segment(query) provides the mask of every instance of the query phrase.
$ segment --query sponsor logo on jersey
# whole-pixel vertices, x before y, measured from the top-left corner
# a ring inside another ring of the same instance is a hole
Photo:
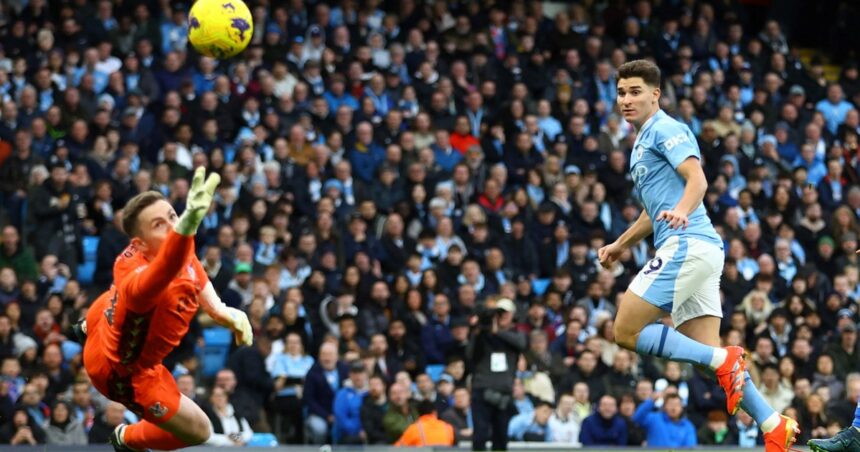
[[[681,133],[670,138],[664,142],[664,147],[665,145],[667,151],[671,151],[674,147],[678,145],[689,141],[689,137],[685,133]]]
[[[642,179],[648,172],[648,168],[643,165],[636,165],[631,173],[634,184],[639,185]]]

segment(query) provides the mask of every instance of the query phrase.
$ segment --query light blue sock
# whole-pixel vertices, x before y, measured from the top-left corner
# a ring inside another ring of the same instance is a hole
[[[713,369],[712,361],[713,361],[715,348],[701,343],[690,338],[675,330],[659,324],[649,324],[641,331],[636,344],[636,349],[640,354],[644,354],[661,357],[671,360],[698,364]]]
[[[860,400],[858,400],[858,404],[856,408],[855,409],[855,417],[852,426],[856,428],[860,428]]]
[[[759,427],[764,431],[770,431],[777,426],[772,424],[775,422],[779,423],[779,416],[774,416],[776,412],[763,398],[751,379],[749,372],[745,372],[745,383],[743,391],[743,398],[739,406],[754,419]]]

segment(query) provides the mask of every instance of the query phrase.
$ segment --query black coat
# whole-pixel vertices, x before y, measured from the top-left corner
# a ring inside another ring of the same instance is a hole
[[[23,190],[27,190],[28,181],[32,168],[42,162],[32,154],[26,159],[21,159],[16,155],[8,158],[0,168],[0,190],[9,195],[19,189]]]
[[[425,363],[420,347],[407,336],[402,344],[399,344],[389,340],[389,355],[395,359],[402,370],[407,370],[413,377],[424,371]]]
[[[109,223],[102,232],[97,249],[96,269],[93,278],[93,283],[101,287],[106,288],[113,282],[113,267],[116,257],[129,245],[129,239],[127,235]]]
[[[33,226],[31,240],[37,247],[37,257],[44,255],[50,241],[58,234],[71,235],[69,243],[78,243],[79,229],[77,221],[76,207],[79,201],[78,195],[72,193],[71,186],[67,183],[61,188],[56,188],[52,183],[51,179],[47,179],[44,184],[35,188],[31,193],[29,202],[31,219]],[[64,208],[58,204],[59,199],[67,196],[70,200]]]
[[[88,434],[88,440],[89,444],[107,444],[109,438],[116,426],[112,426],[107,424],[104,419],[104,416],[98,416],[94,421],[91,429]]]
[[[306,374],[305,381],[303,399],[308,409],[308,414],[318,416],[325,419],[329,416],[333,415],[333,407],[335,392],[328,383],[325,376],[325,372],[321,365],[317,361]],[[341,384],[347,380],[348,376],[348,366],[342,362],[337,363],[337,370]]]
[[[384,236],[378,243],[378,250],[377,255],[381,263],[382,269],[384,273],[396,273],[405,268],[409,255],[415,251],[416,246],[415,241],[407,237],[403,237],[402,246],[398,246],[392,238],[388,236]]]
[[[363,400],[360,410],[360,418],[362,427],[366,434],[368,444],[386,444],[388,443],[383,424],[383,418],[388,406],[387,402],[380,405],[376,404],[371,398],[366,396]]]
[[[235,351],[230,357],[227,363],[227,367],[233,370],[237,379],[237,386],[231,401],[238,415],[245,417],[252,426],[259,420],[259,414],[270,395],[274,390],[273,381],[266,368],[264,357],[256,347],[242,347]]]
[[[511,270],[514,275],[526,275],[538,273],[538,254],[533,241],[526,236],[521,239],[516,239],[511,236],[507,236],[502,244],[502,247],[505,258],[505,265],[507,269]]]

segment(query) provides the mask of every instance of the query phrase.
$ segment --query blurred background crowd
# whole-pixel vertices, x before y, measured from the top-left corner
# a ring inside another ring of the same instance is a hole
[[[420,401],[431,401],[439,418],[453,425],[457,441],[470,441],[477,425],[472,401],[481,371],[477,338],[503,328],[523,341],[510,364],[511,384],[500,389],[510,440],[623,445],[756,445],[759,431],[748,416],[727,417],[723,392],[705,375],[689,367],[638,357],[614,345],[613,320],[619,295],[653,252],[646,242],[629,251],[615,268],[605,270],[596,264],[596,249],[616,238],[639,214],[627,166],[635,131],[616,113],[615,67],[634,58],[651,58],[663,69],[662,107],[696,133],[709,186],[705,206],[727,246],[723,282],[723,342],[748,347],[753,378],[774,408],[800,419],[804,440],[829,435],[851,422],[860,390],[858,339],[860,174],[860,79],[856,62],[858,5],[848,1],[781,2],[778,10],[767,0],[588,0],[557,4],[524,1],[314,0],[250,1],[255,27],[251,47],[230,62],[200,57],[187,47],[187,4],[165,0],[6,0],[0,7],[0,444],[104,444],[113,427],[135,415],[101,397],[88,382],[71,326],[110,282],[113,260],[129,242],[120,229],[123,203],[140,191],[160,190],[181,213],[192,170],[201,165],[221,174],[223,183],[197,237],[198,254],[223,301],[247,311],[255,331],[255,346],[235,349],[229,336],[202,314],[168,362],[182,391],[206,408],[215,427],[211,445],[246,445],[256,433],[269,432],[282,443],[392,444],[417,417]],[[481,313],[512,313],[511,323],[487,329]]]

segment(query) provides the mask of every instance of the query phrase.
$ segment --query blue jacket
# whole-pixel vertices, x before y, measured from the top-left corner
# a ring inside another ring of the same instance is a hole
[[[337,391],[334,401],[334,413],[335,417],[334,434],[334,439],[339,439],[348,436],[358,436],[362,429],[360,413],[362,404],[366,390],[358,390],[352,387],[343,387]]]
[[[357,100],[353,96],[346,92],[339,97],[335,96],[333,93],[326,91],[323,96],[327,102],[329,106],[331,112],[335,112],[340,106],[345,105],[350,108],[354,110],[359,110],[360,106]]]
[[[305,378],[303,399],[309,411],[309,414],[316,415],[324,419],[333,414],[333,407],[335,395],[335,391],[326,379],[325,372],[318,362],[311,367]],[[336,369],[339,377],[338,389],[348,377],[348,367],[345,363],[339,362]]]
[[[518,441],[528,441],[525,437],[527,433],[538,437],[542,437],[545,442],[550,441],[550,430],[548,425],[540,425],[535,422],[534,417],[534,413],[522,413],[513,417],[510,421],[508,427],[508,437],[513,440]]]
[[[371,183],[375,179],[377,167],[385,160],[385,150],[375,142],[366,147],[360,143],[356,143],[355,147],[349,151],[349,160],[352,166],[353,174],[359,179],[367,183]]]
[[[627,425],[621,416],[615,415],[612,419],[608,420],[603,419],[597,412],[585,418],[582,424],[580,434],[580,442],[585,446],[595,446],[608,445],[627,446],[628,432]]]
[[[455,149],[451,148],[449,152],[441,148],[438,145],[434,144],[430,147],[433,150],[436,162],[446,173],[451,173],[456,165],[458,163],[463,159],[463,155]]]
[[[695,447],[697,443],[697,437],[695,428],[691,422],[685,417],[673,422],[664,411],[654,411],[655,406],[653,400],[646,400],[637,409],[632,419],[646,431],[646,437],[649,447]]]

